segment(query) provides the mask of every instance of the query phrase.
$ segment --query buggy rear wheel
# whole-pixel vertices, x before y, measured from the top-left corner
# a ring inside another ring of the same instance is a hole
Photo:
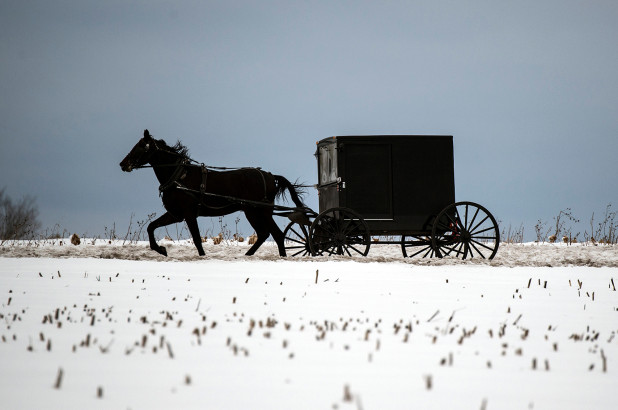
[[[369,231],[367,224],[359,214],[347,208],[331,208],[319,214],[312,224],[309,232],[310,238],[310,245],[311,251],[314,256],[321,255],[346,255],[351,256],[357,254],[364,256],[368,254],[371,242]]]
[[[311,249],[309,243],[309,226],[291,221],[284,230],[284,239],[286,254],[289,256],[307,256],[311,255]]]
[[[497,222],[491,213],[481,205],[471,202],[458,202],[448,206],[438,214],[432,229],[432,244],[437,257],[441,257],[450,255],[462,259],[478,257],[485,259],[492,259],[498,250],[499,242],[499,230]]]

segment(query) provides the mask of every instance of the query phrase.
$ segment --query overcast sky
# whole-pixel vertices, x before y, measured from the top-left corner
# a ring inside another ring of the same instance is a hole
[[[0,0],[0,185],[10,197],[35,196],[44,228],[58,225],[71,232],[101,235],[106,227],[126,228],[131,213],[141,220],[150,212],[164,213],[151,169],[124,174],[118,165],[147,127],[154,136],[172,143],[181,138],[197,161],[219,166],[258,166],[293,180],[316,183],[315,141],[333,135],[370,134],[445,134],[454,135],[456,198],[484,204],[505,226],[523,224],[530,240],[537,219],[549,220],[568,206],[587,228],[591,213],[601,214],[610,201],[618,209],[617,164],[618,140],[618,2],[557,0],[491,1],[170,1]],[[317,210],[317,195],[314,189],[306,201]],[[203,230],[213,223],[202,217]]]

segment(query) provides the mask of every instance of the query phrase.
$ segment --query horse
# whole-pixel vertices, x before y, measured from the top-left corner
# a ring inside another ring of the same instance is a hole
[[[295,205],[299,208],[307,209],[300,198],[302,191],[300,186],[292,183],[282,176],[274,175],[259,168],[242,168],[220,171],[196,162],[189,157],[187,148],[179,141],[171,147],[163,139],[156,139],[145,129],[143,136],[120,163],[121,171],[128,172],[141,168],[152,167],[160,184],[159,191],[166,212],[148,225],[147,230],[151,249],[167,257],[166,248],[157,244],[154,233],[157,228],[185,221],[200,256],[205,255],[198,226],[197,217],[202,216],[211,217],[227,215],[239,211],[243,212],[257,235],[257,240],[246,253],[247,256],[253,255],[271,234],[277,245],[280,256],[286,256],[283,233],[274,220],[275,199],[285,195],[286,188]]]

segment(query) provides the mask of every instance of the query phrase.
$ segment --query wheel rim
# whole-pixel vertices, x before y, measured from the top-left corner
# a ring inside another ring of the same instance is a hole
[[[462,259],[478,257],[485,259],[492,259],[496,254],[499,244],[499,230],[497,222],[491,213],[483,206],[470,202],[460,202],[448,206],[437,217],[432,230],[432,242],[437,257],[452,256]]]
[[[294,222],[290,222],[284,230],[284,240],[286,253],[289,256],[307,256],[311,255],[311,251],[308,239],[308,227],[304,225]]]
[[[402,248],[403,257],[418,258],[432,258],[436,256],[432,241],[430,236],[409,236],[403,235],[401,244]]]
[[[349,256],[358,255],[365,256],[368,254],[370,245],[370,237],[368,227],[363,218],[355,212],[348,209],[340,208],[335,208],[326,211],[317,216],[310,229],[310,246],[313,255],[345,255]]]

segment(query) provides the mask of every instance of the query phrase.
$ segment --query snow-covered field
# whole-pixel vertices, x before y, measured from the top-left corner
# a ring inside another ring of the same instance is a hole
[[[367,258],[278,258],[275,246],[266,243],[253,258],[243,256],[246,245],[206,245],[207,256],[200,259],[191,243],[167,243],[169,259],[155,254],[145,243],[127,244],[85,241],[75,247],[66,241],[53,243],[5,243],[0,249],[0,407],[8,409],[75,408],[153,409],[158,408],[241,409],[447,409],[613,409],[617,407],[618,363],[618,246],[502,245],[494,261],[403,260],[398,246],[373,246]]]

